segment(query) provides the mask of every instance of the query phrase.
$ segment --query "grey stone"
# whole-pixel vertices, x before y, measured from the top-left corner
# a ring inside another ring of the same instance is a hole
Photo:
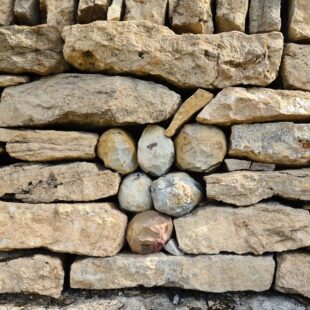
[[[111,1],[109,0],[80,0],[79,3],[77,17],[78,23],[84,24],[93,22],[97,20],[102,20],[106,19],[107,15],[108,8]]]
[[[38,0],[15,0],[14,11],[14,13],[18,20],[20,25],[27,25],[31,26],[35,25],[40,24],[40,1]]]
[[[175,256],[183,256],[184,254],[179,248],[175,239],[171,239],[165,244],[164,248],[166,252],[167,251],[170,255],[171,254]]]

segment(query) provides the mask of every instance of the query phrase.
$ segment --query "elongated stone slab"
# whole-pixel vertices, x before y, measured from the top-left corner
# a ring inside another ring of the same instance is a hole
[[[206,191],[208,199],[213,199],[227,203],[233,204],[239,206],[245,206],[254,204],[264,199],[270,198],[273,196],[278,196],[284,198],[298,200],[310,200],[310,169],[304,168],[306,169],[293,170],[271,171],[256,172],[248,171],[240,171],[218,174],[209,175],[204,178],[206,182]]]
[[[64,201],[89,201],[96,200],[112,196],[117,194],[120,182],[120,178],[119,174],[106,169],[102,166],[97,164],[84,162],[77,162],[73,163],[53,165],[45,164],[17,164],[6,166],[0,168],[0,197],[10,197],[27,202],[31,202],[36,203],[41,202]]]
[[[237,208],[221,205],[208,205],[197,209],[188,215],[174,220],[176,235],[180,249],[185,252],[191,254],[217,254],[221,252],[230,252],[240,254],[250,253],[259,254],[266,252],[280,252],[305,247],[310,245],[310,214],[305,210],[292,208],[276,202],[260,203],[247,208]]]
[[[98,134],[64,131],[40,130],[16,130],[0,128],[0,142],[6,142],[6,151],[11,157],[27,161],[46,161],[76,159],[93,159],[97,156],[95,151],[98,139]]]
[[[0,87],[4,87],[15,86],[17,85],[26,83],[30,81],[29,77],[25,76],[9,75],[0,75]]]
[[[42,126],[52,124],[58,124],[75,125],[87,127],[96,127],[154,123],[166,120],[177,110],[181,102],[180,95],[159,84],[144,81],[128,77],[95,75],[71,74],[59,74],[17,87],[6,89],[2,93],[0,109],[0,127],[33,126]]]
[[[227,126],[233,124],[250,123],[254,123],[272,121],[283,121],[290,120],[294,121],[301,120],[310,120],[310,93],[302,91],[279,90],[264,88],[252,88],[230,87],[222,90],[217,95],[198,115],[196,120],[201,123]]]
[[[62,262],[59,258],[50,256],[37,254],[29,257],[23,257],[4,262],[0,262],[0,293],[28,293],[37,294],[59,298],[63,289],[64,277],[64,272]]]
[[[280,63],[283,47],[283,35],[277,32],[267,34],[249,35],[238,32],[230,32],[213,35],[177,35],[166,27],[149,23],[145,21],[119,23],[103,21],[99,21],[91,24],[68,26],[63,30],[63,38],[65,39],[64,52],[65,59],[72,65],[82,71],[99,72],[125,73],[143,76],[153,76],[158,77],[180,87],[187,88],[221,88],[239,84],[248,84],[266,86],[276,78]]]
[[[44,75],[53,74],[65,71],[67,69],[67,65],[63,57],[62,51],[63,45],[62,39],[56,28],[46,25],[39,25],[34,27],[24,26],[9,26],[0,28],[0,71],[2,72],[15,74],[24,73],[34,73],[40,75]]]
[[[253,124],[251,125],[236,125],[232,127],[232,132],[230,140],[231,144],[230,143],[229,156],[245,157],[255,161],[260,161],[262,162],[297,166],[310,164],[310,124],[298,124],[287,122],[279,123]]]
[[[55,252],[70,253],[82,255],[97,256],[111,256],[117,254],[123,246],[126,227],[127,225],[127,216],[120,211],[111,203],[43,204],[12,203],[0,201],[0,221],[1,225],[0,246],[0,251],[9,251],[15,249],[29,249],[43,247]]]
[[[271,256],[260,257],[228,255],[206,256],[189,257],[189,256],[169,256],[162,253],[148,255],[122,254],[109,258],[88,258],[75,261],[71,268],[71,288],[96,289],[111,289],[131,287],[135,287],[141,285],[147,287],[161,286],[180,287],[186,289],[192,289],[209,292],[243,291],[244,290],[263,291],[269,289],[272,283],[275,264]]]

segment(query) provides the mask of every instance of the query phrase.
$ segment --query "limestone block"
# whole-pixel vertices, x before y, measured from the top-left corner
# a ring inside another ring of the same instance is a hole
[[[27,83],[30,81],[29,77],[25,76],[9,75],[0,75],[0,88],[6,88],[4,87],[14,86],[22,84]]]

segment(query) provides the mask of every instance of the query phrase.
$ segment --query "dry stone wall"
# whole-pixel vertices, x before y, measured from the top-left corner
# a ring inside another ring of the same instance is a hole
[[[0,0],[0,293],[32,293],[59,298],[67,288],[97,290],[165,286],[216,293],[240,291],[276,291],[310,298],[310,44],[310,1],[220,0],[69,0]]]

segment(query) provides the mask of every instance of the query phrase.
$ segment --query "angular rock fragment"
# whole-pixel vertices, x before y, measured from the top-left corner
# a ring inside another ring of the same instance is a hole
[[[301,169],[297,170],[267,171],[262,172],[246,171],[241,171],[218,174],[212,174],[205,177],[206,185],[206,192],[208,198],[239,206],[245,206],[255,204],[261,200],[277,196],[284,198],[296,200],[302,200],[306,201],[310,199],[310,169]]]
[[[276,165],[274,164],[264,163],[256,162],[252,162],[251,165],[250,170],[253,171],[274,171],[276,167]]]
[[[0,202],[0,221],[1,225],[0,248],[1,251],[9,251],[15,249],[30,249],[43,247],[55,252],[68,253],[93,256],[112,256],[118,253],[121,249],[123,245],[127,223],[127,216],[120,211],[112,203],[106,203],[46,204],[32,204],[20,203]]]
[[[119,23],[102,21],[90,24],[69,26],[64,29],[63,36],[65,40],[64,51],[65,59],[72,65],[82,71],[98,72],[125,73],[143,76],[155,76],[182,88],[221,88],[239,84],[247,84],[266,86],[276,78],[280,64],[283,47],[283,37],[281,33],[273,33],[253,35],[248,35],[238,32],[229,32],[213,35],[176,35],[169,28],[144,21]],[[132,44],[133,37],[136,44]]]
[[[139,80],[128,77],[73,74],[60,74],[12,88],[6,88],[2,94],[0,109],[0,127],[19,127],[40,126],[56,124],[74,125],[88,127],[97,127],[152,123],[160,122],[169,118],[177,109],[181,100],[180,95],[159,84]]]
[[[179,257],[158,253],[144,256],[133,254],[122,254],[109,258],[91,258],[81,259],[74,262],[71,269],[70,279],[72,288],[95,289],[111,289],[141,286],[149,287],[160,286],[167,286],[180,287],[184,289],[192,289],[209,292],[243,291],[244,290],[263,291],[269,289],[272,283],[275,265],[274,259],[270,256],[260,257],[231,255],[201,256],[192,257],[188,256],[179,256]]]
[[[0,26],[6,26],[11,24],[14,18],[14,1],[16,0],[0,0]]]
[[[17,19],[21,25],[27,25],[31,26],[35,25],[40,24],[40,5],[39,0],[15,0],[14,11],[14,13]]]
[[[25,76],[9,75],[0,75],[0,87],[2,88],[11,86],[15,86],[17,85],[26,83],[30,81],[29,77]]]
[[[184,217],[174,220],[176,235],[180,249],[185,252],[191,254],[217,254],[221,252],[231,252],[239,254],[252,253],[259,255],[265,252],[280,252],[305,247],[310,245],[309,232],[310,234],[310,214],[305,210],[292,208],[276,202],[271,202],[267,203],[260,203],[247,208],[235,208],[223,205],[209,205],[195,210],[190,214]]]
[[[122,17],[122,13],[124,4],[124,0],[112,0],[112,2],[110,6],[108,7],[107,16],[107,20],[110,21],[120,21]]]
[[[250,170],[251,165],[251,161],[237,159],[233,159],[229,158],[224,160],[224,163],[227,171],[235,171],[246,170]]]
[[[184,254],[179,248],[175,239],[171,239],[165,244],[164,248],[166,252],[175,256],[183,256]]]
[[[94,163],[80,162],[54,165],[44,164],[16,164],[5,166],[0,168],[0,197],[10,197],[27,202],[31,202],[36,203],[41,202],[64,201],[89,201],[96,200],[112,196],[117,194],[120,182],[120,177],[118,173],[114,173],[109,170],[105,170],[104,167]]]
[[[105,20],[107,16],[108,7],[109,7],[111,1],[109,0],[81,0],[79,1],[77,17],[78,23],[83,24],[89,23],[93,22],[97,20]]]

